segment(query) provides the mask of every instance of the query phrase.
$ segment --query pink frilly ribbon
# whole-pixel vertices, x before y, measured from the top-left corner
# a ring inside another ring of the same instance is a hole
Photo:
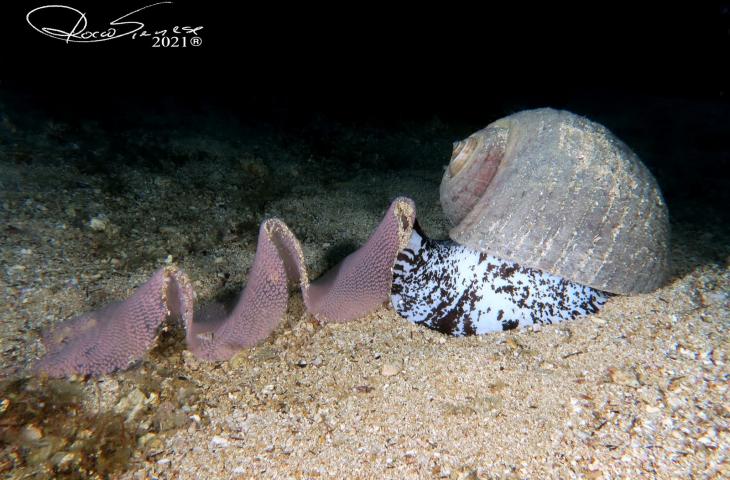
[[[179,316],[185,328],[188,348],[199,358],[211,361],[227,360],[240,350],[257,344],[270,336],[285,315],[290,287],[299,285],[307,310],[321,322],[346,322],[365,315],[388,300],[392,281],[392,269],[398,252],[408,243],[415,219],[415,206],[412,200],[400,196],[392,202],[380,224],[365,244],[316,281],[310,282],[306,271],[301,245],[289,228],[280,220],[275,218],[264,221],[260,227],[256,255],[245,287],[233,311],[227,317],[220,307],[210,306],[194,314],[194,292],[188,276],[174,265],[159,269],[127,299],[64,322],[43,336],[47,354],[35,364],[34,371],[56,377],[77,373],[96,375],[124,369],[140,358],[154,346],[165,319],[171,316]]]

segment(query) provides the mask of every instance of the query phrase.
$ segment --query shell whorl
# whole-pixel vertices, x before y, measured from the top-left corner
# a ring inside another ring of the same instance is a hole
[[[492,181],[504,155],[509,129],[504,123],[495,122],[481,131],[474,134],[462,141],[455,143],[451,161],[444,177],[454,179],[451,183],[442,180],[440,194],[442,209],[452,225],[458,225],[474,206]]]
[[[442,206],[453,226],[449,237],[462,245],[533,268],[539,269],[594,288],[618,294],[642,293],[657,289],[664,280],[668,259],[669,229],[667,208],[655,179],[633,151],[603,126],[570,112],[550,109],[538,109],[520,112],[496,121],[455,146],[451,164],[445,171],[440,190]]]

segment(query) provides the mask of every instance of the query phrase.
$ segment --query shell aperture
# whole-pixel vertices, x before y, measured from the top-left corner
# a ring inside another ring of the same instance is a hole
[[[391,303],[399,315],[410,321],[451,335],[462,336],[505,330],[536,324],[550,324],[597,312],[611,294],[535,269],[529,268],[479,252],[449,240],[438,241],[427,238],[416,224],[408,244],[399,254],[393,269],[393,283],[391,291]]]

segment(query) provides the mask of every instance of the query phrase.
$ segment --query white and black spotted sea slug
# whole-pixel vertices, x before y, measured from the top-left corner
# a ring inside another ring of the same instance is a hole
[[[455,336],[480,334],[537,324],[550,324],[597,312],[611,294],[569,281],[557,276],[478,252],[448,240],[438,241],[427,238],[416,224],[407,247],[400,251],[393,269],[392,304],[399,315],[415,323]]]

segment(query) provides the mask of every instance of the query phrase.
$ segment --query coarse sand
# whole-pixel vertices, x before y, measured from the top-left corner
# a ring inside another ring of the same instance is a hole
[[[128,458],[107,470],[116,478],[391,478],[493,479],[498,478],[728,478],[729,422],[730,236],[723,225],[673,221],[672,269],[667,285],[652,294],[612,298],[598,315],[551,326],[465,338],[450,338],[400,319],[387,304],[360,321],[337,325],[317,325],[305,314],[299,294],[293,293],[286,317],[271,339],[221,364],[202,363],[185,350],[181,327],[171,324],[154,350],[129,371],[102,377],[52,381],[75,386],[80,392],[78,416],[117,415],[132,443]],[[63,124],[48,123],[42,132],[0,145],[1,276],[0,366],[18,391],[0,391],[0,427],[19,435],[16,442],[3,437],[0,471],[6,478],[43,478],[72,474],[83,461],[75,442],[94,434],[94,425],[57,434],[58,429],[27,412],[22,425],[7,424],[14,400],[50,387],[51,380],[28,377],[28,368],[44,351],[38,337],[41,329],[129,294],[163,263],[175,262],[192,277],[200,302],[232,297],[243,287],[253,257],[258,223],[270,215],[282,218],[301,240],[312,276],[319,275],[366,239],[395,195],[414,197],[421,225],[435,237],[445,237],[447,228],[437,202],[441,169],[416,166],[407,172],[354,165],[349,172],[275,136],[225,143],[206,133],[173,132],[163,149],[169,156],[158,164],[119,162],[94,169],[68,161],[54,136],[70,135]],[[448,162],[449,134],[437,125],[423,135],[446,147],[417,146]],[[411,129],[384,140],[407,145],[418,132]],[[140,145],[145,136],[128,133]]]

